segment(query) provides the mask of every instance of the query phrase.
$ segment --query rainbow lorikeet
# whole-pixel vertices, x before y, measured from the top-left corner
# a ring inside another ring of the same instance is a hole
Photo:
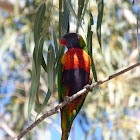
[[[90,57],[87,52],[87,48],[85,42],[81,36],[79,34],[75,33],[68,33],[64,35],[60,41],[60,45],[62,46],[66,46],[68,49],[68,51],[63,55],[60,65],[59,63],[58,76],[58,84],[59,102],[60,102],[64,101],[64,97],[67,96],[71,96],[82,89],[83,89],[84,86],[90,83],[90,71],[91,61]],[[85,100],[85,98],[87,94],[83,94],[85,95],[80,96],[68,104],[61,108],[61,120],[62,136],[61,140],[67,140],[68,138],[72,123],[74,119],[80,110]]]

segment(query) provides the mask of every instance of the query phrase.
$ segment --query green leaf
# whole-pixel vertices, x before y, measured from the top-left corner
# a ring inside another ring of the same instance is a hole
[[[58,56],[56,58],[56,62],[55,60],[56,66],[56,70],[59,63],[60,62],[62,57],[64,53],[65,47],[63,46],[61,46],[58,52]]]
[[[61,19],[62,31],[62,35],[66,34],[68,32],[69,28],[69,11],[66,4],[66,1],[64,0],[63,3],[63,12],[61,12]]]
[[[37,118],[40,113],[41,113],[48,102],[51,96],[51,92],[49,88],[48,91],[44,101],[36,117]]]
[[[41,29],[42,24],[45,13],[46,6],[44,2],[39,8],[36,14],[35,20],[34,23],[34,38],[35,46],[33,54],[32,69],[32,79],[30,93],[29,101],[28,112],[28,116],[30,116],[30,115],[34,101],[35,94],[37,93],[39,85],[40,77],[41,65],[42,63],[45,68],[44,62],[45,62],[42,56],[43,44],[44,43],[43,39],[40,39]]]
[[[69,32],[69,11],[67,7],[67,2],[64,0],[59,0],[59,41],[61,38],[61,36],[68,32]],[[63,6],[63,13],[62,10],[62,4]],[[70,1],[72,0],[68,0]]]
[[[36,15],[34,23],[34,39],[35,45],[37,43],[40,37],[41,32],[41,28],[44,16],[46,7],[45,3],[41,4],[41,5],[38,10],[36,14]]]
[[[80,19],[84,5],[85,0],[79,0],[78,3],[78,18]]]
[[[56,57],[58,53],[58,48],[59,50],[58,46],[56,36],[55,32],[53,30],[53,37],[55,49]]]
[[[64,53],[64,51],[65,47],[60,46],[59,48],[57,42],[56,36],[54,31],[53,33],[53,36],[55,48],[56,59],[55,60],[55,64],[56,68],[55,66],[56,70],[59,62],[59,60],[61,60],[62,56]]]
[[[46,73],[47,73],[47,66],[44,59],[43,54],[42,55],[42,60],[41,64]]]
[[[96,70],[95,67],[92,54],[92,36],[93,32],[91,31],[91,27],[93,24],[93,17],[90,11],[90,19],[88,27],[87,38],[87,42],[88,52],[91,59],[91,65],[94,79],[96,82],[98,81],[97,78]]]
[[[78,18],[80,22],[81,20],[82,11],[83,9],[85,0],[78,0]],[[79,23],[77,23],[77,27],[76,32],[78,32]]]
[[[54,67],[55,59],[55,55],[53,45],[52,47],[51,43],[48,49],[47,61],[47,65],[48,79],[48,83],[50,91],[53,92],[54,91],[55,79]]]
[[[58,82],[57,80],[58,84],[58,94],[59,104],[61,101],[61,94],[60,96],[61,92],[61,86],[62,72],[63,66],[61,62],[59,62],[58,67],[58,80],[57,78]]]
[[[91,59],[91,63],[93,75],[95,81],[98,82],[96,70],[95,65],[92,57]]]
[[[59,0],[59,41],[61,38],[62,34],[61,30],[62,28],[61,19],[62,21],[61,17],[62,7],[62,0]]]
[[[82,21],[85,14],[87,10],[87,7],[89,0],[86,0],[84,6],[83,13],[81,17],[81,21],[80,22]]]
[[[49,29],[50,21],[50,17],[48,17],[45,21],[45,25],[42,26],[44,27],[42,32],[41,33],[40,37],[42,37],[48,33],[49,33]]]
[[[28,112],[28,116],[30,116],[30,115],[34,101],[35,94],[37,93],[39,85],[40,77],[41,65],[42,59],[42,55],[43,45],[44,41],[43,40],[39,40],[36,45],[34,49],[33,55],[34,57],[33,56],[32,67],[32,74],[31,87],[30,92],[29,103]],[[35,62],[36,60],[36,64],[35,66]]]
[[[69,11],[67,7],[67,2],[64,0],[65,1],[59,0],[59,41],[61,38],[61,36],[68,32],[69,32]],[[60,46],[57,53],[56,52],[56,56],[55,65],[56,63],[55,67],[55,71],[56,71],[58,67],[58,63],[60,62],[62,57],[64,53],[65,47]],[[62,10],[62,4],[63,6],[63,13]],[[54,42],[56,40],[55,38]]]
[[[39,41],[41,33],[41,28],[43,20],[45,13],[46,6],[44,2],[43,5],[42,3],[38,10],[36,14],[35,20],[34,23],[34,37],[35,47],[38,51],[38,47],[40,46],[37,45]],[[34,60],[35,64],[35,67],[38,67],[36,66],[37,64],[36,56],[36,52],[35,50],[33,55],[35,62]]]
[[[82,26],[80,20],[76,14],[71,4],[71,1],[68,0],[66,3],[67,7],[72,14],[76,19],[78,23],[81,27],[83,31],[84,31]]]
[[[103,0],[96,0],[98,7],[98,11],[97,24],[97,30],[96,28],[97,32],[97,36],[100,47],[101,48],[102,48],[101,39],[101,27],[103,15],[104,4]]]
[[[71,4],[71,1],[68,0],[66,3],[67,7],[69,10],[77,20],[78,21],[79,21],[78,17],[75,12]]]

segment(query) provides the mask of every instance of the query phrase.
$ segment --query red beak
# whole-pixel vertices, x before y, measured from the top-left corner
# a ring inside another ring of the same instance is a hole
[[[60,41],[60,45],[63,46],[67,46],[66,41],[66,39],[62,38]]]

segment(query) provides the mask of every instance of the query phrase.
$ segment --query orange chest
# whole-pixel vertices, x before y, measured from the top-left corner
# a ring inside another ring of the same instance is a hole
[[[89,73],[90,73],[91,60],[89,55],[82,49],[76,48],[72,48],[70,49],[66,52],[62,58],[61,62],[62,62],[63,65],[65,70],[76,69],[74,68],[79,68],[83,69]]]

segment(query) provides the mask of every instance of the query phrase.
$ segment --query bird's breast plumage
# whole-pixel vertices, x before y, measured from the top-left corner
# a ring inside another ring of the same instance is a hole
[[[70,48],[72,49],[68,49],[68,50],[63,56],[61,61],[65,70],[69,70],[73,69],[80,68],[88,72],[89,74],[90,72],[91,61],[90,57],[83,49],[79,48]]]

